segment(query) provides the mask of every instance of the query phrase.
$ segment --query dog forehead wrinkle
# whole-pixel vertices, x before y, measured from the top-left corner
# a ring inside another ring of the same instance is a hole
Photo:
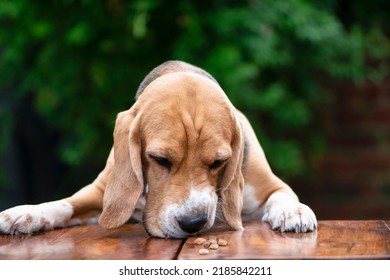
[[[180,157],[186,147],[183,145],[186,141],[186,137],[184,128],[175,121],[163,122],[157,119],[164,119],[151,116],[149,122],[145,126],[143,130],[142,142],[144,142],[145,152],[158,155],[159,154],[172,157]]]
[[[155,109],[161,108],[168,114],[174,114],[178,111],[180,112],[185,106],[187,111],[197,115],[199,113],[197,109],[207,107],[206,111],[212,110],[214,115],[218,115],[218,107],[225,108],[231,104],[226,95],[218,84],[205,77],[192,73],[175,73],[165,75],[154,80],[144,91],[139,100],[148,107]]]
[[[172,149],[168,147],[160,146],[149,146],[151,147],[147,147],[145,152],[147,155],[158,156],[164,156],[168,158],[173,158],[176,156],[176,152]]]
[[[223,91],[218,85],[206,78],[196,75],[184,74],[182,73],[177,75],[168,75],[155,80],[145,91],[142,95],[145,96],[153,93],[153,100],[148,100],[145,119],[151,131],[156,131],[168,141],[171,139],[183,138],[178,141],[183,147],[188,145],[193,148],[196,144],[213,135],[223,135],[226,140],[230,138],[231,125],[230,120],[231,114],[229,104]]]

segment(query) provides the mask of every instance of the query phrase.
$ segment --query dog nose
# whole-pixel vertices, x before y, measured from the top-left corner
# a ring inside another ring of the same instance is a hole
[[[202,215],[187,217],[188,216],[178,219],[178,223],[181,229],[186,232],[191,234],[200,231],[202,228],[207,222],[207,214],[202,214]]]

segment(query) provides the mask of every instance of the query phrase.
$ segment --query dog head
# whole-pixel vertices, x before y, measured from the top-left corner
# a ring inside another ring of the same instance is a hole
[[[242,229],[241,216],[243,180],[241,169],[243,157],[243,139],[240,125],[234,108],[218,84],[207,76],[191,71],[172,71],[156,77],[143,89],[136,102],[129,110],[119,114],[116,121],[114,133],[114,167],[104,195],[103,211],[99,223],[108,228],[120,226],[128,220],[134,211],[136,203],[146,186],[147,196],[143,219],[146,230],[155,237],[183,238],[191,234],[210,228],[213,224],[216,216],[217,204],[220,203],[225,220],[234,229]]]

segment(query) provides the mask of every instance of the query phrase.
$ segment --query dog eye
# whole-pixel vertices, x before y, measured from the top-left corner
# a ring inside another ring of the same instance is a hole
[[[167,158],[163,157],[154,156],[150,156],[156,163],[165,168],[170,169],[171,169],[172,165],[172,164]]]
[[[216,160],[210,165],[210,169],[216,169],[222,165],[225,161],[226,160],[222,160],[218,159]]]

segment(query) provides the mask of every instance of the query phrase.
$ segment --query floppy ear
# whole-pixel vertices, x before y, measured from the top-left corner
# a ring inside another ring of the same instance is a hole
[[[220,193],[222,200],[222,209],[224,217],[230,227],[236,230],[241,230],[243,229],[241,217],[241,213],[243,205],[243,194],[244,180],[242,172],[242,168],[244,144],[243,136],[241,126],[237,117],[235,117],[235,134],[232,143],[232,159],[227,163],[220,186]]]
[[[131,108],[130,110],[119,113],[116,122],[114,132],[114,164],[111,176],[105,189],[103,201],[103,210],[99,220],[100,225],[109,228],[115,228],[120,226],[127,222],[133,213],[137,202],[143,191],[143,178],[141,156],[141,149],[139,131],[140,114],[137,116]]]

